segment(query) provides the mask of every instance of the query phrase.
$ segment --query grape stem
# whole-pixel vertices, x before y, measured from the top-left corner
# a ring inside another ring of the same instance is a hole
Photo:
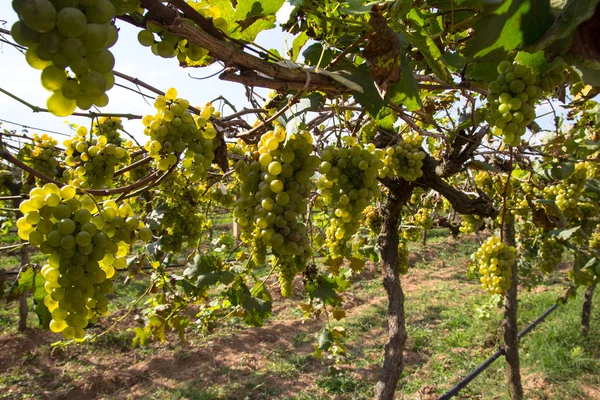
[[[507,209],[507,198],[511,175],[512,175],[513,163],[513,147],[509,145],[509,152],[510,156],[509,163],[509,169],[507,177],[507,181],[504,188],[503,195],[502,217],[500,231],[500,239],[503,243],[504,230],[505,220]]]

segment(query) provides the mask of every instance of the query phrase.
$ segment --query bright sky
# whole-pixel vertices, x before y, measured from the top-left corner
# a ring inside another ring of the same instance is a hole
[[[180,68],[176,59],[163,59],[152,54],[149,48],[144,48],[136,42],[138,29],[118,20],[117,25],[121,30],[118,42],[111,50],[115,56],[116,61],[115,70],[134,77],[162,90],[174,87],[178,90],[179,96],[187,99],[194,105],[203,105],[221,95],[225,96],[239,109],[248,105],[242,85],[220,81],[217,77],[204,80],[193,80],[189,75],[200,77],[211,75],[219,71],[221,67],[218,63],[206,68],[186,69]],[[26,62],[24,55],[8,44],[0,43],[0,87],[32,104],[43,107],[50,94],[40,84],[40,71],[32,69]],[[41,128],[68,134],[72,133],[67,122],[89,126],[89,119],[82,117],[59,118],[47,113],[34,113],[26,106],[0,93],[0,119],[37,128]],[[106,113],[154,114],[155,110],[150,99],[148,105],[139,94],[114,86],[108,93],[110,100],[109,105],[100,110]],[[282,55],[282,43],[286,35],[277,29],[262,32],[257,41],[264,47],[277,49]],[[6,30],[18,19],[8,0],[0,1],[0,22]],[[125,129],[139,140],[144,141],[143,128],[140,120],[124,121]],[[552,129],[554,118],[550,115],[536,120],[543,128]],[[546,113],[551,110],[547,104],[538,108],[538,116]],[[1,127],[20,130],[19,126],[4,122]],[[132,87],[131,83],[117,79],[117,82]],[[35,129],[29,129],[29,133],[42,132]],[[66,138],[54,135],[61,142]],[[227,107],[224,112],[231,113]],[[560,109],[558,103],[554,108]]]

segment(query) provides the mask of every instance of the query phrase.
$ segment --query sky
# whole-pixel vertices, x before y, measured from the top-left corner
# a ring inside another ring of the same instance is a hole
[[[248,106],[243,85],[221,81],[216,77],[204,80],[194,80],[190,76],[203,77],[217,73],[222,67],[218,64],[203,68],[180,68],[176,59],[164,59],[153,55],[149,48],[142,47],[137,41],[138,29],[118,20],[117,25],[120,29],[119,40],[111,50],[116,58],[115,70],[136,78],[164,91],[173,86],[178,90],[178,96],[189,100],[192,105],[201,106],[221,95],[225,96],[239,109]],[[26,63],[24,55],[8,44],[0,43],[0,87],[36,106],[45,107],[46,100],[51,93],[45,90],[40,83],[40,71],[33,69]],[[73,133],[68,123],[79,124],[89,126],[89,118],[77,117],[60,118],[47,113],[34,113],[26,106],[0,93],[0,119],[35,128],[41,128],[69,135]],[[114,86],[108,93],[110,100],[108,105],[100,110],[106,113],[127,113],[143,115],[156,113],[151,100],[147,104],[139,94]],[[283,47],[286,38],[290,44],[294,37],[288,37],[277,28],[269,31],[261,32],[256,42],[266,48],[276,48],[280,54],[285,54]],[[0,4],[0,26],[8,30],[17,19],[17,15],[12,9],[10,1],[2,0]],[[143,126],[140,120],[123,120],[124,128],[139,140],[144,141]],[[552,129],[553,125],[552,115],[536,120],[544,129]],[[20,126],[3,121],[2,127],[10,130],[15,129],[21,130]],[[542,105],[538,110],[539,116],[552,110],[548,105]],[[132,87],[132,84],[117,78],[117,82]],[[66,137],[50,134],[62,142]],[[35,129],[28,129],[29,134],[42,131]],[[561,112],[560,106],[556,104],[557,111]],[[225,114],[232,112],[226,107]]]

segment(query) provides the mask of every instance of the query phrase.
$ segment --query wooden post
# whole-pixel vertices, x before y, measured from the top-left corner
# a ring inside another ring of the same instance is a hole
[[[511,285],[504,300],[504,340],[506,364],[505,374],[511,399],[516,400],[523,400],[523,390],[521,380],[518,347],[518,327],[517,323],[518,307],[518,271],[516,260],[511,267]],[[513,217],[511,216],[504,222],[503,231],[503,239],[505,244],[511,246],[515,246],[515,230]]]

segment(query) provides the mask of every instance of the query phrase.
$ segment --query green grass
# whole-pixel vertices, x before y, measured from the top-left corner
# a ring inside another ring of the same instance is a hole
[[[94,373],[85,359],[80,359],[74,354],[103,354],[132,362],[159,359],[165,351],[183,368],[196,368],[202,372],[184,380],[172,380],[170,385],[163,385],[149,380],[138,396],[144,399],[265,399],[272,398],[303,399],[370,399],[383,359],[387,306],[379,274],[365,273],[353,281],[352,300],[356,308],[348,308],[349,317],[331,324],[343,326],[347,333],[346,358],[340,365],[327,358],[319,360],[312,355],[315,334],[322,326],[324,319],[277,331],[277,327],[301,320],[300,313],[291,300],[284,300],[282,308],[264,328],[265,338],[276,336],[278,341],[261,346],[261,332],[249,348],[242,347],[225,362],[220,359],[219,346],[245,344],[246,339],[237,337],[254,331],[236,323],[224,324],[204,338],[190,334],[195,344],[181,345],[177,342],[158,344],[143,349],[131,347],[132,331],[115,329],[94,342],[66,348],[64,357],[50,360],[70,366],[63,375],[43,377],[54,388],[74,387]],[[427,248],[411,244],[413,264],[408,275],[403,277],[408,335],[404,369],[397,394],[399,399],[420,399],[426,394],[436,397],[442,394],[494,353],[502,343],[502,308],[489,303],[491,298],[480,289],[477,281],[466,279],[468,257],[479,245],[473,240],[454,240],[442,232],[432,231]],[[589,337],[584,337],[579,333],[582,293],[578,297],[561,306],[520,343],[522,375],[527,398],[570,399],[592,398],[587,389],[600,386],[600,317],[594,309]],[[564,291],[564,276],[556,275],[541,284],[538,293],[522,291],[519,295],[519,325],[521,330],[548,309]],[[504,379],[504,360],[500,358],[460,393],[462,398],[508,399]],[[121,314],[148,288],[149,276],[140,275],[126,282],[120,276],[115,283],[116,294],[110,302],[111,311]],[[0,387],[23,387],[22,397],[39,395],[33,381],[40,382],[42,369],[28,370],[18,367],[1,374]],[[16,306],[0,307],[0,330],[13,331],[16,323]],[[215,346],[215,363],[196,360],[200,346]],[[41,347],[34,356],[28,354],[27,365],[49,359],[47,347]],[[128,395],[127,387],[120,392],[101,394],[104,399],[116,399]],[[259,280],[265,277],[271,269],[266,266],[256,272]],[[30,326],[35,326],[35,316],[30,315]],[[159,373],[149,370],[146,374],[152,376]]]

